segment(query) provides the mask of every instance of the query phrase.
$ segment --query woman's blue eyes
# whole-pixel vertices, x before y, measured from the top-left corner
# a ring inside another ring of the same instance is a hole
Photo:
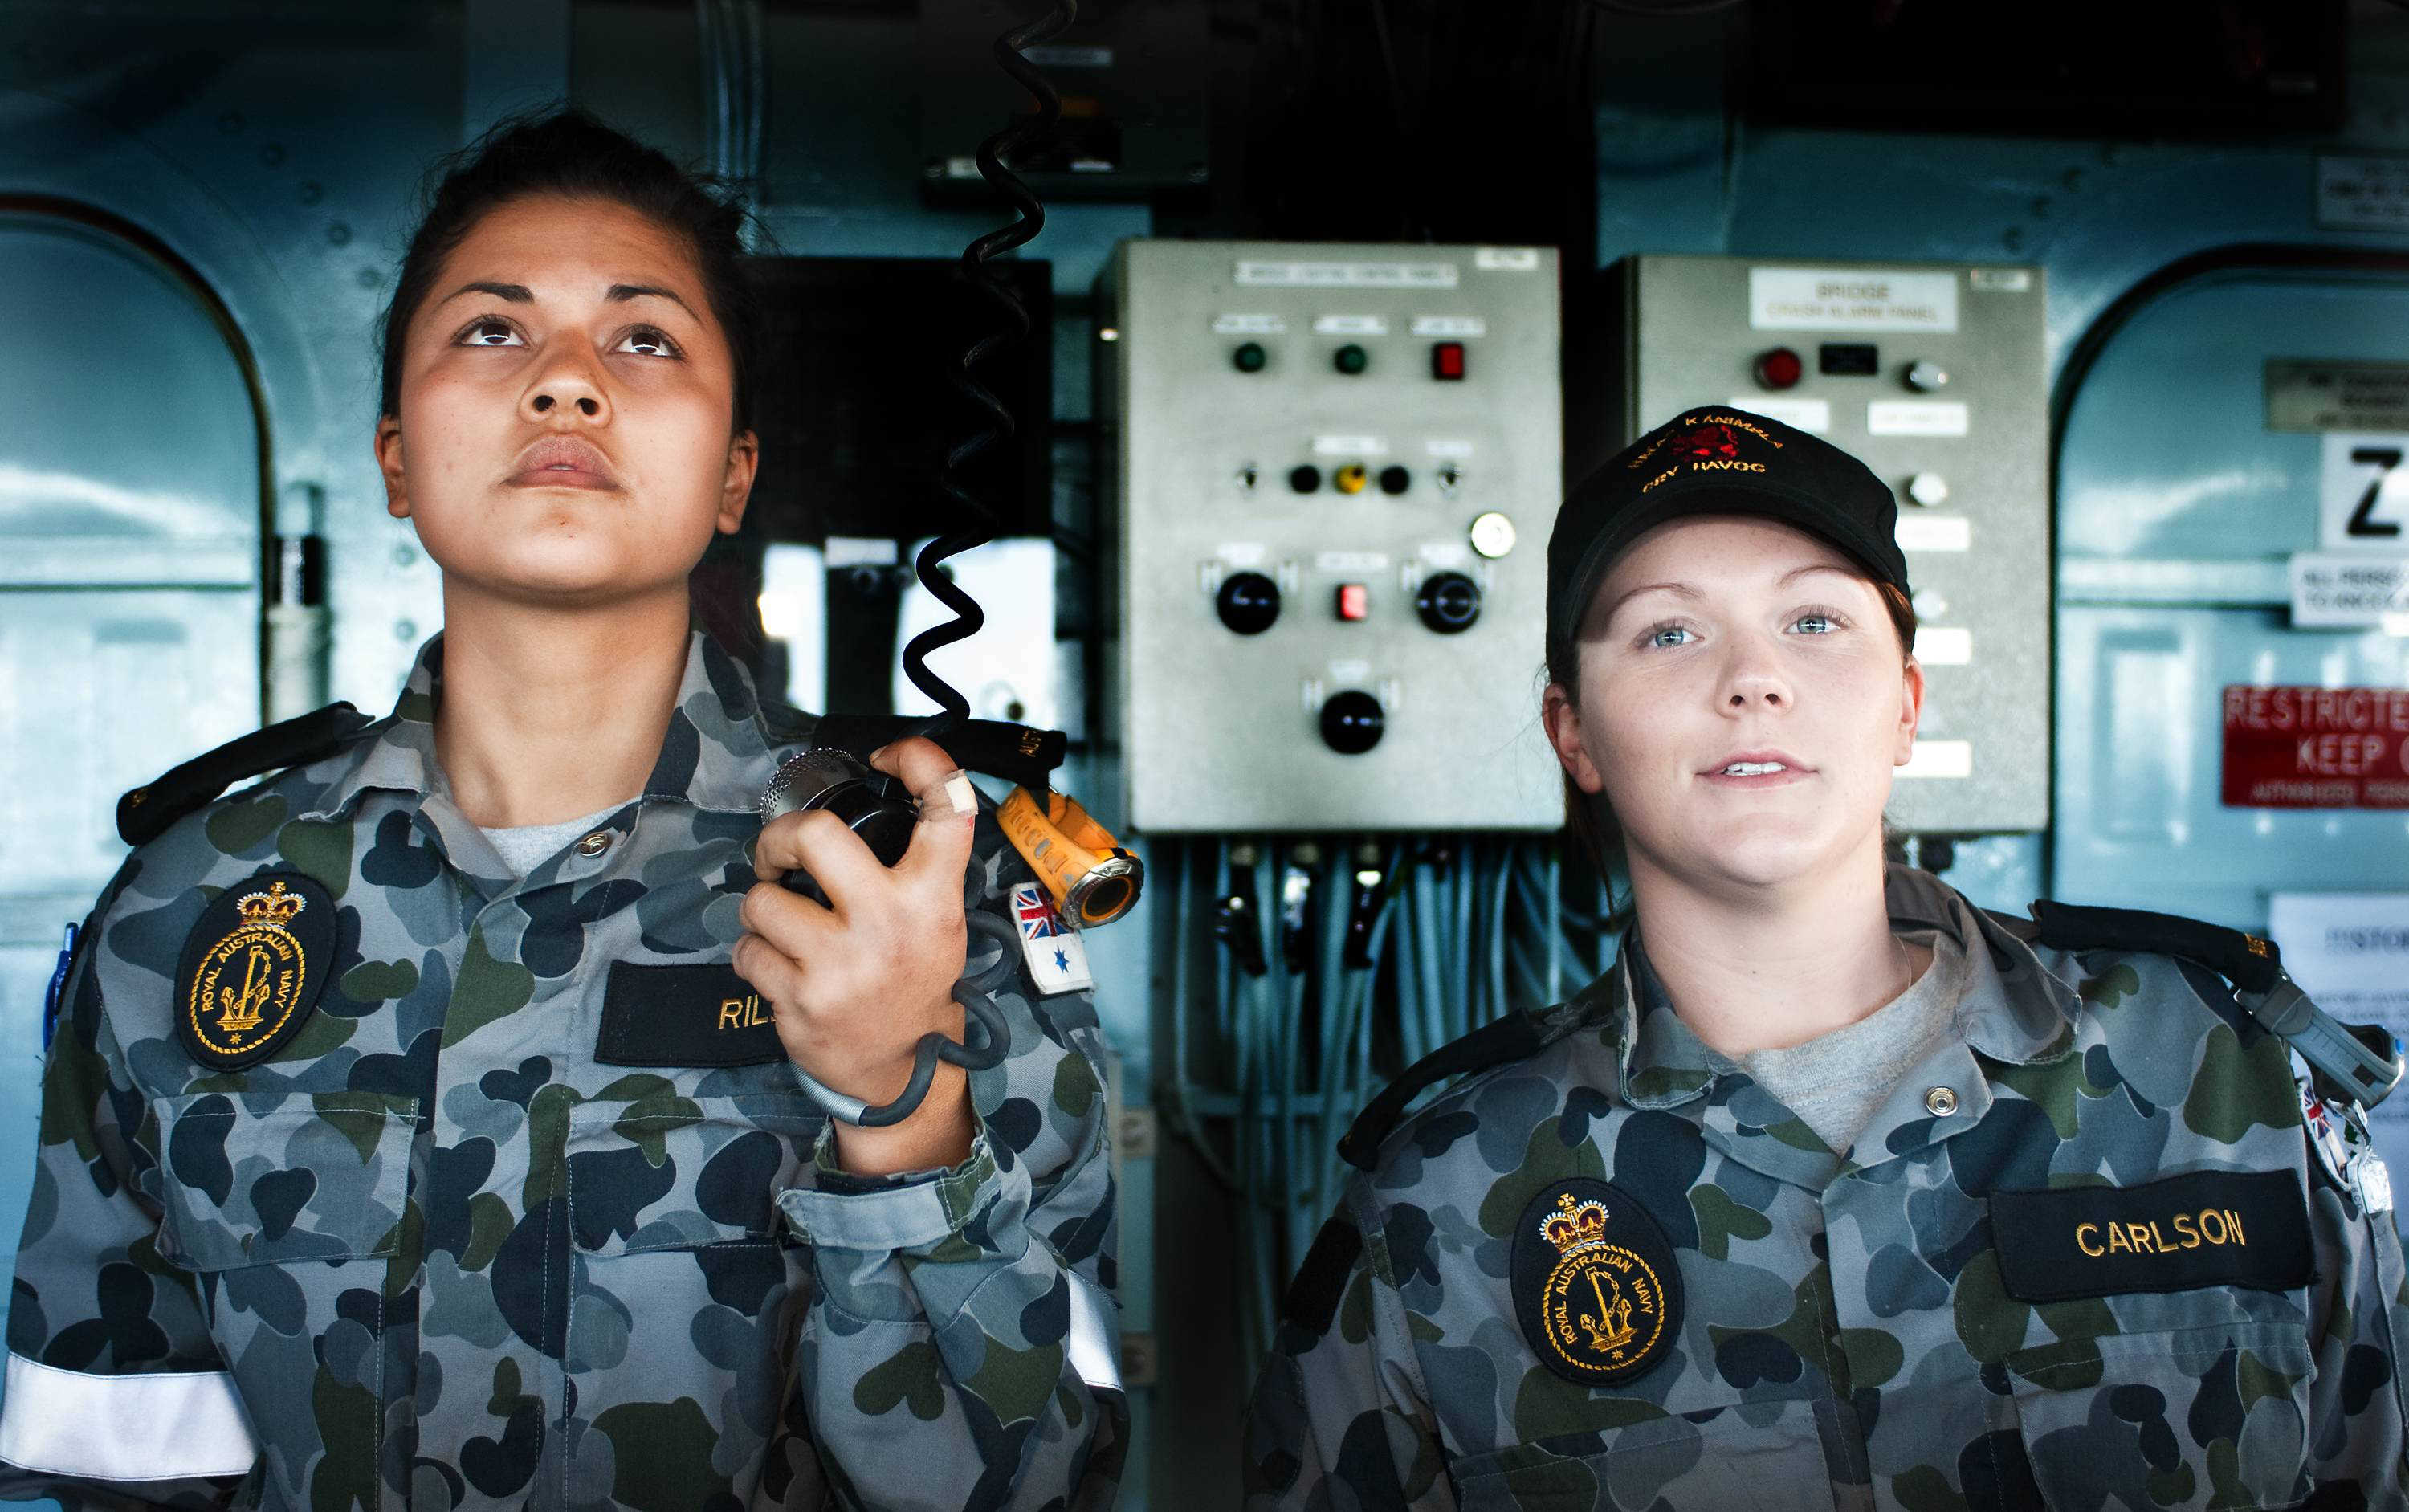
[[[1647,631],[1642,638],[1643,646],[1655,649],[1670,649],[1684,644],[1696,637],[1686,627],[1676,625],[1663,625]],[[1814,626],[1805,633],[1821,636],[1833,633],[1840,627],[1840,623],[1836,616],[1825,612],[1810,612],[1792,622],[1791,627]]]
[[[630,341],[658,350],[642,354],[675,357],[681,354],[675,345],[657,327],[637,326],[622,338],[622,346]],[[515,337],[517,333],[508,323],[489,317],[476,322],[462,334],[465,345],[497,347],[506,345],[507,341],[480,339],[480,333],[497,332],[506,338]]]

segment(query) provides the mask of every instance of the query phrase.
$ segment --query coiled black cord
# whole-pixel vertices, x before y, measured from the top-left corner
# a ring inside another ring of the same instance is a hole
[[[1051,132],[1060,117],[1060,99],[1040,71],[1022,55],[1022,49],[1060,34],[1076,16],[1075,0],[1054,0],[1047,15],[1002,34],[992,47],[999,65],[1035,98],[1039,108],[982,141],[975,159],[981,177],[1016,209],[1017,221],[974,239],[961,255],[959,273],[999,307],[1007,325],[969,345],[949,375],[954,389],[987,415],[988,424],[948,452],[939,484],[964,516],[960,528],[931,540],[916,557],[915,569],[921,586],[952,612],[955,618],[919,632],[902,651],[902,665],[912,684],[940,707],[917,733],[938,739],[969,714],[967,699],[926,666],[930,653],[974,635],[984,626],[984,612],[971,596],[938,569],[945,559],[987,543],[995,537],[996,515],[958,481],[960,468],[982,451],[1016,434],[1017,425],[999,397],[972,376],[974,365],[1010,342],[1027,338],[1032,326],[1029,312],[1008,281],[987,266],[991,258],[1032,241],[1045,223],[1040,199],[1006,166],[1005,155]]]
[[[1016,421],[999,398],[972,376],[973,366],[1003,346],[1031,335],[1031,318],[1008,281],[986,266],[993,257],[1033,240],[1045,223],[1042,203],[1005,166],[1003,155],[1049,132],[1060,119],[1060,97],[1019,50],[1060,33],[1076,16],[1075,0],[1054,0],[1047,16],[1003,33],[992,49],[1001,66],[1037,98],[1039,110],[983,140],[975,155],[980,174],[1017,209],[1017,221],[977,238],[963,252],[959,272],[1000,307],[1008,325],[969,345],[950,377],[954,388],[987,414],[989,424],[947,453],[940,484],[960,510],[962,526],[930,540],[915,558],[918,583],[956,616],[918,634],[902,650],[902,664],[913,685],[940,707],[916,731],[925,738],[942,738],[968,715],[967,700],[926,665],[928,654],[974,635],[984,626],[984,612],[971,596],[938,569],[945,558],[988,543],[995,534],[996,515],[957,480],[962,467],[986,448],[1017,433]],[[875,1107],[825,1087],[797,1066],[801,1086],[833,1116],[860,1127],[888,1127],[910,1116],[926,1100],[939,1059],[976,1072],[997,1066],[1010,1052],[1010,1027],[992,995],[1014,972],[1020,929],[1011,921],[973,908],[964,920],[972,935],[987,935],[1001,950],[994,964],[958,982],[951,996],[966,1012],[965,1042],[932,1031],[920,1036],[907,1086],[894,1100]]]

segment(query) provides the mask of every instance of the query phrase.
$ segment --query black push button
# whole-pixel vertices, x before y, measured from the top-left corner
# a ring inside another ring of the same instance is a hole
[[[1440,634],[1455,634],[1470,626],[1479,617],[1481,596],[1478,583],[1466,574],[1453,571],[1435,572],[1424,580],[1416,597],[1416,611],[1426,626]]]
[[[1273,579],[1258,571],[1234,572],[1224,580],[1217,595],[1216,607],[1219,617],[1229,629],[1243,635],[1258,634],[1273,626],[1280,612],[1280,592]]]
[[[1363,754],[1378,744],[1384,731],[1384,711],[1376,697],[1360,690],[1347,690],[1334,694],[1324,703],[1320,717],[1320,735],[1334,750],[1345,755]]]

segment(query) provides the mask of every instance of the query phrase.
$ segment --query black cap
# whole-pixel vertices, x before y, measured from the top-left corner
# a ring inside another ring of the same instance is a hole
[[[1824,538],[1861,564],[1872,577],[1908,591],[1906,563],[1896,539],[1897,506],[1893,491],[1858,459],[1828,442],[1773,419],[1725,406],[1704,406],[1686,410],[1619,452],[1575,488],[1558,513],[1549,543],[1547,609],[1549,645],[1566,644],[1611,560],[1638,534],[1669,519],[1698,513],[1747,513],[1772,517]]]

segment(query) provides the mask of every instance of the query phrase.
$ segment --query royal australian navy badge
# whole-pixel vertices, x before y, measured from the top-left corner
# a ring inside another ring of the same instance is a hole
[[[1544,1364],[1560,1376],[1584,1385],[1614,1385],[1652,1369],[1678,1339],[1681,1306],[1681,1280],[1671,1246],[1653,1218],[1627,1193],[1605,1181],[1576,1178],[1550,1185],[1526,1207],[1514,1236],[1509,1265],[1514,1312],[1528,1342]]]
[[[176,1032],[198,1065],[234,1071],[265,1059],[301,1029],[325,986],[336,955],[336,908],[325,886],[296,872],[264,873],[225,890],[209,905],[185,942],[177,975]]]

